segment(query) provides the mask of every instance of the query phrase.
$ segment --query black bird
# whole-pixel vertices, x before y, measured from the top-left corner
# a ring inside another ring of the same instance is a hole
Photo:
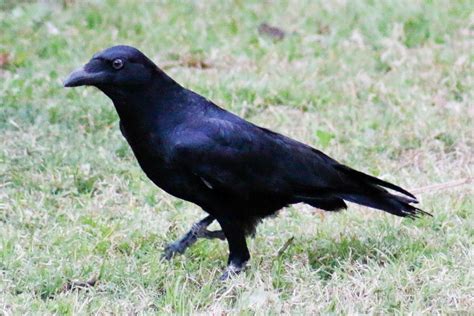
[[[167,75],[139,50],[128,46],[114,46],[94,55],[85,66],[71,73],[64,83],[64,87],[95,86],[112,100],[120,118],[120,129],[133,151],[142,169],[155,184],[170,194],[198,205],[209,215],[193,225],[190,231],[179,240],[165,247],[165,257],[169,259],[176,253],[182,253],[199,238],[213,238],[226,239],[229,247],[228,266],[222,278],[241,271],[250,257],[246,242],[246,236],[253,234],[258,223],[264,218],[291,204],[304,203],[328,211],[336,211],[347,208],[346,201],[385,211],[398,216],[415,218],[422,214],[429,214],[410,204],[418,202],[415,196],[403,188],[347,167],[314,148],[282,135],[255,125],[219,107],[200,95],[181,86]],[[207,228],[216,219],[222,230],[209,232]],[[400,195],[391,194],[386,189],[397,191]]]

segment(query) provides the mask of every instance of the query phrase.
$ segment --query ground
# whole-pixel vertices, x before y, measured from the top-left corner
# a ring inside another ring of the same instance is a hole
[[[473,229],[474,225],[472,181],[474,162],[473,128],[474,108],[474,1],[202,1],[188,2],[166,1],[26,1],[0,0],[0,314],[167,313],[259,314],[362,313],[474,313]],[[222,241],[200,241],[187,253],[168,262],[160,259],[164,245],[180,235],[204,215],[196,206],[171,197],[153,185],[141,171],[119,131],[117,115],[109,99],[93,88],[63,89],[62,81],[70,71],[86,62],[95,52],[116,44],[128,44],[140,48],[177,81],[251,121],[313,145],[342,162],[413,190],[420,197],[421,207],[435,215],[413,221],[353,205],[345,212],[329,213],[298,205],[281,211],[276,218],[265,221],[249,244],[252,257],[249,269],[232,281],[221,282],[217,279],[225,265],[228,250]],[[91,288],[68,291],[72,281],[84,281],[98,279]],[[280,28],[259,27],[263,23]]]

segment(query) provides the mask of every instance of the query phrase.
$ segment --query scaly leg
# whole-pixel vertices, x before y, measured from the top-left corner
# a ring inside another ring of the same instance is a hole
[[[249,251],[246,243],[245,234],[241,227],[234,222],[224,219],[218,219],[229,245],[229,254],[228,263],[227,267],[224,272],[220,278],[221,280],[225,280],[241,272],[245,267],[250,257]]]
[[[180,239],[166,246],[164,252],[164,257],[168,260],[178,253],[183,254],[187,248],[191,246],[196,242],[198,238],[202,238],[211,239],[217,238],[223,240],[226,238],[222,230],[218,231],[210,231],[206,228],[214,221],[214,217],[208,216],[193,225],[191,229]]]

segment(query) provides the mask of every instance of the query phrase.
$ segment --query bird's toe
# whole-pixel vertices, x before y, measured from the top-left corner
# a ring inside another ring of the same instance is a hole
[[[170,260],[172,258],[177,254],[181,254],[185,251],[180,243],[173,242],[175,243],[168,244],[165,248],[164,251],[163,256],[166,260]]]
[[[225,270],[219,279],[222,281],[224,281],[232,278],[239,274],[245,269],[247,261],[239,264],[231,263],[227,266]]]

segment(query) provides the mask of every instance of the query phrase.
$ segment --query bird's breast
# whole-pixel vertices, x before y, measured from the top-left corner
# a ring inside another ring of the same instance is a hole
[[[157,131],[143,131],[135,130],[131,131],[121,124],[122,133],[126,139],[130,146],[140,166],[147,176],[157,185],[167,191],[174,191],[173,188],[178,185],[174,183],[177,176],[177,171],[170,163],[168,158],[166,142]]]

